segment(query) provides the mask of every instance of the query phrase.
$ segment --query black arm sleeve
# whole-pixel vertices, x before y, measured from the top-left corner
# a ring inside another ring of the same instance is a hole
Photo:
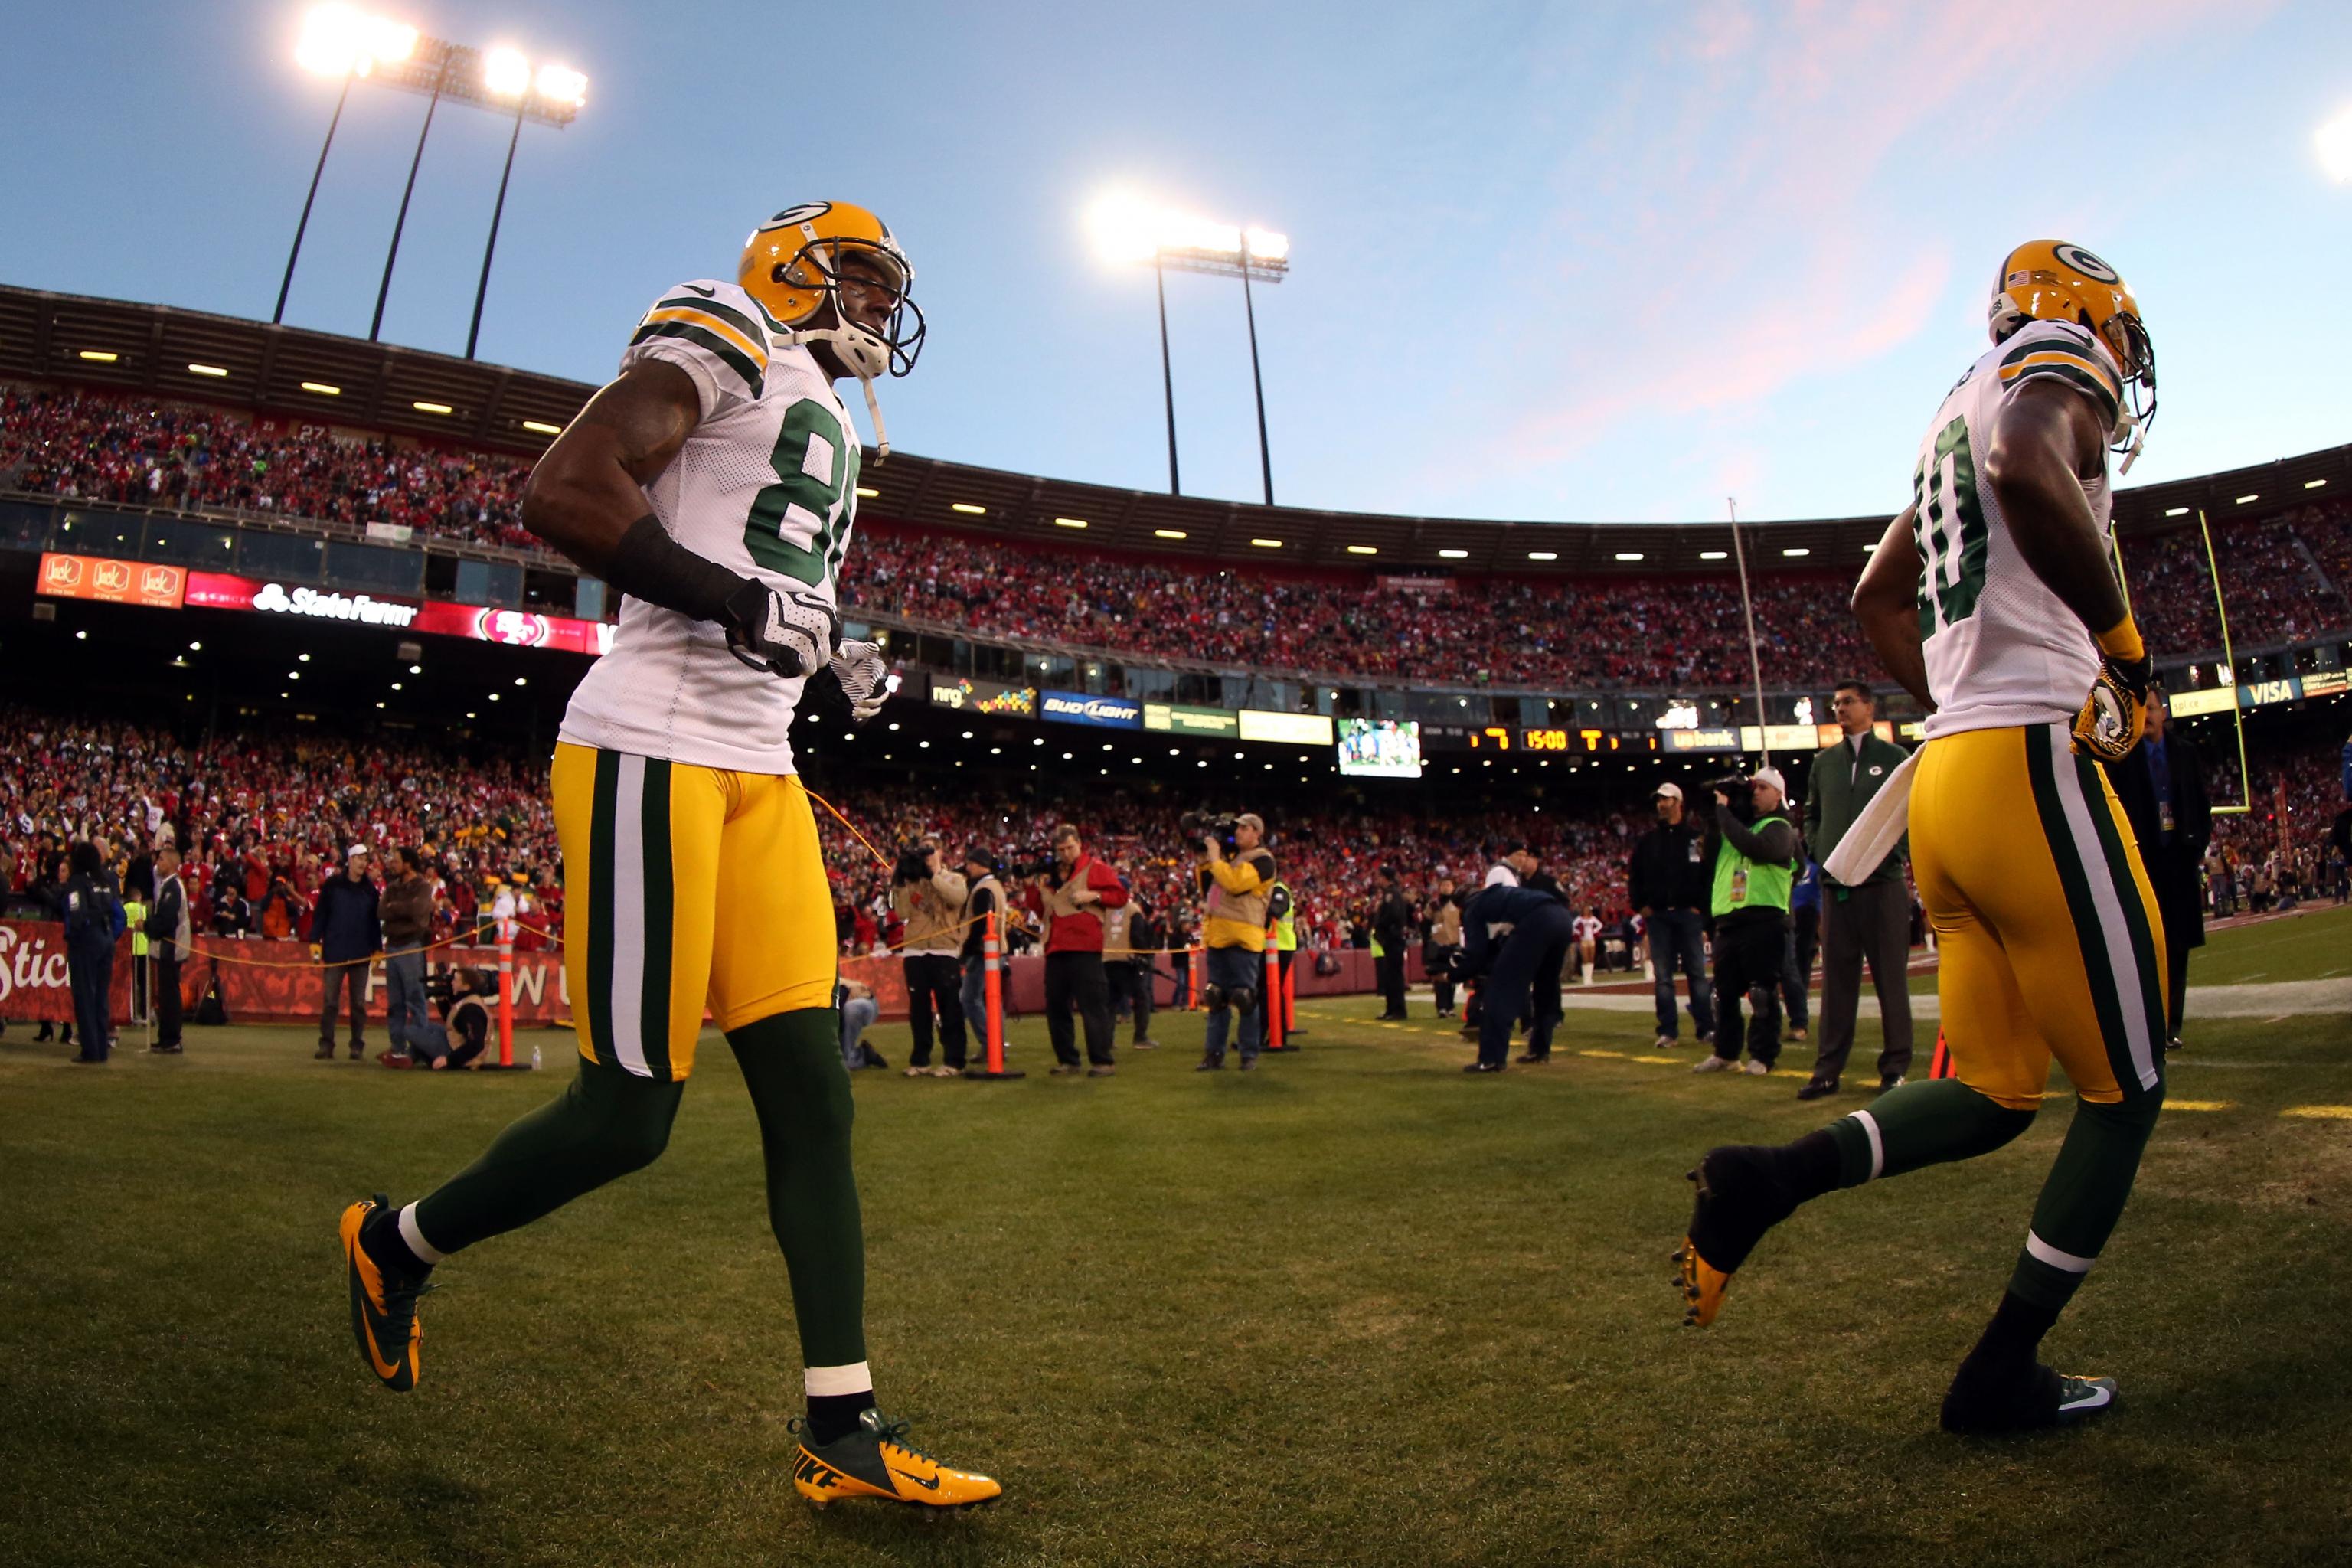
[[[696,554],[677,543],[650,512],[632,524],[612,554],[604,580],[628,595],[694,618],[724,624],[729,621],[728,600],[751,581]]]

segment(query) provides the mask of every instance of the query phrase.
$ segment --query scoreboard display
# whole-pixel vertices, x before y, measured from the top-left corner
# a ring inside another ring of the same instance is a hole
[[[1622,736],[1599,728],[1445,725],[1424,724],[1422,731],[1423,752],[1500,752],[1572,755],[1617,752],[1655,752],[1660,748],[1654,735]]]

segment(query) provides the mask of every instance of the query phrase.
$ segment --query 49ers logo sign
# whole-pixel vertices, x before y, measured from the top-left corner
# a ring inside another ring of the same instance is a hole
[[[522,647],[537,647],[548,642],[551,631],[549,618],[535,614],[484,607],[476,613],[471,634],[476,639]]]

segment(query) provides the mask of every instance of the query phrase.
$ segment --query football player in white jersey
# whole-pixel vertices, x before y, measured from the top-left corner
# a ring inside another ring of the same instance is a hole
[[[2155,356],[2136,300],[2115,269],[2078,245],[2038,240],[2010,252],[1998,273],[1989,316],[1993,344],[1944,399],[1919,447],[1912,504],[1886,531],[1853,595],[1856,614],[1885,665],[1929,713],[1907,800],[1914,874],[1940,947],[1939,999],[1954,1076],[1911,1083],[1794,1144],[1711,1149],[1692,1174],[1700,1191],[1677,1264],[1690,1322],[1711,1322],[1731,1276],[1771,1224],[1823,1192],[2000,1149],[2032,1121],[2055,1057],[2076,1091],[2074,1117],[2036,1206],[2005,1295],[1944,1396],[1941,1423],[1954,1432],[2000,1432],[2072,1422],[2113,1407],[2113,1380],[2060,1375],[2036,1359],[2038,1347],[2116,1226],[2163,1100],[2164,934],[2133,836],[2100,764],[2124,757],[2138,741],[2152,668],[2118,584],[2109,536],[2108,451],[2132,449],[2154,409]]]
[[[859,445],[833,384],[856,376],[882,439],[873,380],[910,370],[923,334],[906,253],[874,214],[845,203],[811,203],[777,214],[749,237],[736,281],[697,280],[664,291],[635,329],[615,379],[593,398],[537,465],[524,496],[525,524],[624,594],[616,638],[572,696],[552,767],[553,806],[567,873],[564,953],[581,1056],[580,1075],[562,1097],[509,1127],[474,1164],[418,1201],[395,1208],[383,1196],[352,1205],[341,1219],[354,1333],[372,1371],[395,1391],[417,1381],[421,1336],[415,1306],[431,1268],[450,1253],[530,1221],[655,1159],[665,1147],[708,1006],[738,1059],[761,1128],[771,1219],[787,1264],[806,1383],[793,1483],[814,1502],[861,1495],[939,1507],[998,1496],[993,1479],[940,1466],[876,1411],[864,1338],[864,1246],[850,1151],[851,1100],[838,1045],[833,912],[808,798],[793,771],[789,726],[809,680],[836,682],[858,721],[880,710],[886,667],[873,645],[841,639],[835,579],[854,521]]]

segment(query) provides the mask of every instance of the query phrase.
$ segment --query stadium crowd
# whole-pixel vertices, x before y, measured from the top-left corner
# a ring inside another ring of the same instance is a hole
[[[539,758],[468,758],[407,741],[228,733],[205,744],[132,724],[66,720],[0,704],[0,891],[12,913],[52,914],[68,844],[92,838],[130,886],[160,844],[181,847],[195,929],[224,936],[306,940],[317,891],[354,843],[383,856],[399,845],[429,849],[436,877],[435,938],[476,929],[499,888],[517,894],[526,950],[553,942],[562,913],[562,867]],[[1328,791],[1220,803],[1268,816],[1280,870],[1297,900],[1304,944],[1321,949],[1362,944],[1389,876],[1425,910],[1444,877],[1474,890],[1500,840],[1527,842],[1574,906],[1614,925],[1626,921],[1626,857],[1652,817],[1645,799],[1614,809],[1571,797],[1439,819],[1423,806],[1335,799]],[[935,834],[954,856],[976,845],[1012,863],[1041,856],[1055,823],[1074,819],[1180,942],[1198,933],[1202,912],[1193,874],[1197,847],[1181,833],[1173,793],[1049,785],[1043,793],[937,781],[883,783],[835,763],[812,772],[813,785],[848,806],[865,839],[881,851]],[[2340,755],[2333,743],[2296,750],[2256,744],[2251,815],[2218,817],[2208,872],[2223,908],[2268,907],[2284,891],[2310,896],[2341,880],[2326,838],[2340,801]],[[894,942],[887,864],[823,813],[819,816],[842,951],[867,953]],[[2217,773],[2216,799],[2237,800],[2234,761]]]
[[[1462,578],[1450,593],[1391,592],[1374,574],[1225,569],[1042,548],[871,519],[845,566],[844,600],[874,615],[954,624],[977,634],[1299,674],[1435,677],[1447,684],[1675,689],[1738,686],[1749,679],[1745,649],[1717,628],[1739,624],[1740,600],[1734,577]],[[256,511],[352,524],[400,523],[426,537],[536,550],[518,516],[528,462],[508,456],[352,436],[109,392],[0,388],[0,489],[105,500]],[[2220,525],[2214,542],[2236,645],[2250,648],[2352,627],[2352,504],[2338,498]],[[1846,579],[1831,573],[1773,571],[1755,578],[1756,617],[1764,666],[1776,681],[1822,686],[1871,662],[1844,602]],[[2154,647],[2210,649],[2221,645],[2202,537],[2189,523],[2126,546],[2131,599]]]
[[[296,425],[189,405],[139,401],[110,394],[0,387],[0,488],[96,501],[266,513],[363,527],[370,523],[405,526],[426,537],[520,549],[541,548],[520,522],[520,498],[531,464],[509,456],[337,435],[322,426]]]

